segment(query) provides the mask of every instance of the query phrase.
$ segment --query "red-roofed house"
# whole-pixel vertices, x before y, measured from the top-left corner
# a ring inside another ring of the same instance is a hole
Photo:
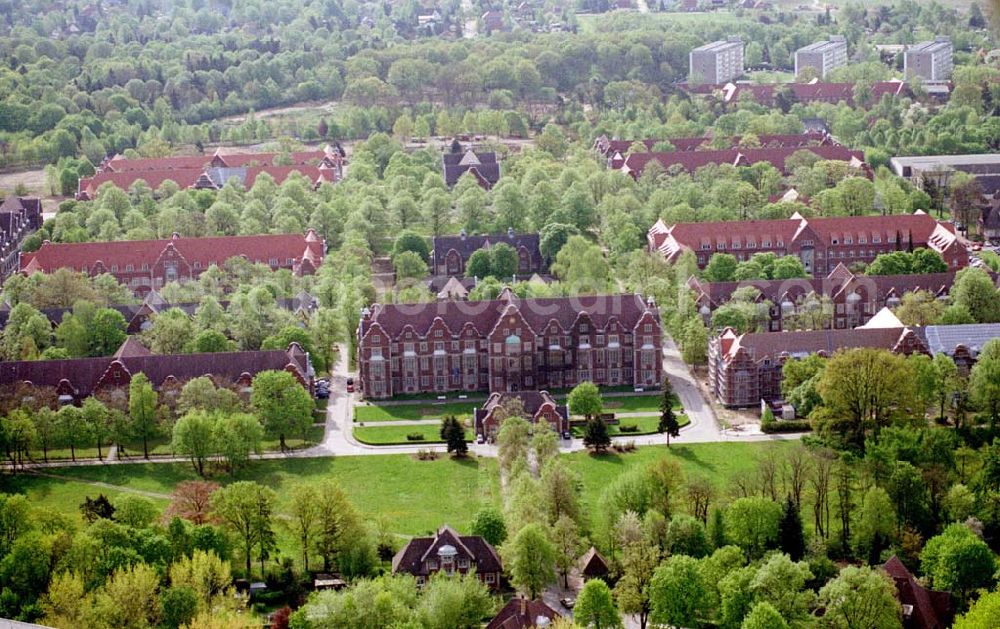
[[[113,356],[62,360],[12,361],[0,362],[0,385],[5,395],[26,394],[20,386],[53,388],[61,404],[77,403],[103,389],[126,389],[133,376],[141,372],[148,377],[154,388],[173,387],[196,377],[209,376],[218,386],[247,388],[258,373],[268,370],[288,370],[303,387],[312,393],[314,373],[307,353],[296,343],[292,343],[287,350],[280,350],[160,355],[151,354],[129,337]]]
[[[837,144],[829,134],[814,132],[799,134],[780,134],[755,136],[759,140],[761,148],[804,148],[812,146],[829,145]],[[666,141],[673,145],[675,151],[686,151],[709,150],[713,141],[713,137],[704,136],[687,138],[672,138],[668,140],[648,139],[640,141],[646,146],[647,151],[651,151],[656,144]],[[603,135],[595,140],[593,147],[599,154],[611,160],[617,153],[623,156],[628,152],[635,140],[626,140],[610,139]],[[739,146],[742,138],[738,135],[726,139],[730,146],[734,148]]]
[[[688,287],[694,292],[696,305],[706,324],[710,323],[712,313],[719,307],[728,303],[737,289],[753,286],[760,294],[759,300],[770,302],[768,331],[774,332],[783,331],[783,320],[801,313],[806,307],[806,298],[810,295],[829,296],[833,308],[832,327],[839,329],[852,328],[862,325],[885,307],[895,308],[900,305],[903,295],[921,290],[930,292],[940,299],[947,296],[955,279],[956,271],[922,274],[871,276],[853,273],[839,262],[837,267],[824,278],[799,278],[783,280],[753,280],[722,282],[705,282],[693,276],[688,282]]]
[[[569,431],[570,427],[568,407],[564,404],[558,404],[547,391],[523,391],[519,392],[493,392],[481,408],[474,409],[474,428],[477,434],[483,436],[492,442],[506,417],[502,410],[507,402],[513,397],[520,401],[527,420],[534,425],[546,424],[559,435]]]
[[[744,100],[750,100],[767,107],[776,107],[780,91],[787,89],[790,93],[790,101],[804,104],[819,103],[835,104],[843,102],[853,107],[855,83],[830,83],[817,81],[808,83],[774,84],[763,84],[731,83],[717,87],[713,93],[720,95],[722,101],[726,103],[738,103]],[[873,83],[871,87],[871,104],[877,104],[886,95],[899,98],[912,97],[913,93],[904,81],[883,81]]]
[[[40,199],[11,196],[0,202],[0,281],[17,271],[19,264],[20,247],[25,238],[39,229],[42,225],[42,208]]]
[[[841,264],[848,266],[856,262],[871,263],[878,254],[896,251],[911,251],[918,248],[927,248],[939,253],[952,271],[964,268],[969,262],[968,252],[958,239],[952,224],[938,222],[921,210],[913,214],[901,215],[818,218],[806,219],[796,214],[788,219],[734,222],[679,223],[668,227],[661,219],[648,231],[647,240],[650,251],[657,251],[673,262],[685,249],[695,252],[699,267],[704,268],[714,253],[728,252],[743,261],[758,252],[772,252],[778,255],[794,255],[800,258],[807,272],[819,278]]]
[[[278,166],[273,163],[279,153],[249,153],[224,155],[217,151],[213,156],[181,156],[162,158],[127,159],[116,156],[102,162],[94,176],[80,178],[76,200],[92,200],[101,186],[107,182],[126,191],[140,179],[155,191],[166,181],[172,181],[182,189],[220,189],[228,180],[235,179],[245,188],[252,187],[258,176],[265,172],[280,184],[295,171],[309,179],[316,188],[324,182],[335,183],[343,177],[343,151],[329,146],[321,150],[285,154],[290,160],[290,164]]]
[[[677,167],[687,172],[693,173],[700,168],[710,165],[730,165],[738,167],[748,167],[761,162],[770,164],[785,175],[791,174],[786,167],[786,159],[801,151],[809,151],[826,161],[844,161],[859,170],[860,175],[871,178],[873,172],[865,161],[863,152],[848,149],[839,145],[824,145],[822,146],[763,148],[757,149],[745,148],[705,151],[683,151],[648,153],[630,153],[622,159],[609,159],[608,164],[610,168],[618,169],[636,179],[640,178],[648,163],[657,162],[666,170]]]
[[[141,297],[151,290],[158,289],[168,282],[195,279],[212,264],[220,265],[230,258],[240,256],[251,262],[266,264],[273,269],[288,269],[297,275],[312,275],[324,260],[325,244],[311,228],[304,236],[295,234],[194,238],[183,238],[175,234],[173,238],[162,240],[98,242],[90,243],[53,243],[46,241],[37,251],[21,255],[21,272],[28,274],[36,272],[51,273],[60,268],[67,268],[94,276],[109,272],[120,282],[130,287],[136,295]]]
[[[486,629],[532,629],[549,627],[553,621],[561,616],[541,600],[528,600],[524,598],[518,597],[510,600],[486,626]]]
[[[462,391],[519,391],[569,387],[584,381],[610,386],[658,387],[662,380],[661,327],[657,306],[638,295],[583,296],[570,298],[520,299],[508,287],[496,300],[476,302],[442,301],[418,304],[377,304],[363,311],[357,332],[359,380],[365,397],[384,398],[403,393]]]

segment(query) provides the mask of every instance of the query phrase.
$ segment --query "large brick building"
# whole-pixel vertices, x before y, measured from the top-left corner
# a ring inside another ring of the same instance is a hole
[[[864,103],[855,103],[854,99],[856,84],[819,82],[770,84],[730,83],[707,90],[703,87],[690,92],[714,97],[726,104],[736,104],[750,100],[766,107],[774,107],[782,104],[782,99],[787,104],[799,103],[804,104],[826,103],[831,104],[845,103],[852,106],[857,105],[870,106],[879,103],[885,95],[894,98],[913,97],[913,92],[904,81],[877,81],[870,85],[870,99]]]
[[[274,269],[288,269],[297,275],[312,275],[324,260],[325,244],[311,228],[305,235],[294,234],[196,238],[184,238],[175,234],[171,239],[82,243],[45,243],[35,252],[22,254],[20,271],[29,274],[36,272],[51,273],[60,268],[66,268],[93,276],[108,272],[140,297],[170,282],[196,279],[211,265],[221,265],[232,257],[243,257],[251,262],[265,264]]]
[[[750,407],[758,405],[762,400],[771,403],[781,399],[782,367],[787,360],[815,354],[830,356],[839,350],[854,348],[879,348],[906,355],[920,352],[931,355],[943,353],[952,357],[963,372],[971,367],[983,345],[990,339],[1000,337],[1000,324],[978,324],[945,326],[905,327],[889,310],[884,310],[862,327],[855,329],[749,334],[739,335],[728,329],[710,341],[708,362],[710,386],[718,401],[728,407]]]
[[[865,161],[863,152],[849,149],[835,144],[799,147],[793,146],[770,148],[734,148],[721,150],[682,151],[643,153],[630,153],[622,159],[609,159],[608,166],[638,179],[650,163],[657,163],[666,171],[676,168],[691,173],[710,165],[730,165],[736,167],[749,167],[759,163],[768,163],[785,175],[793,174],[786,164],[788,159],[801,151],[811,152],[824,161],[842,161],[857,169],[859,176],[872,177],[872,171]]]
[[[385,398],[402,393],[462,391],[516,391],[571,387],[585,381],[608,386],[657,387],[661,381],[661,326],[657,306],[638,295],[615,295],[521,300],[506,288],[496,300],[476,302],[444,301],[420,304],[377,304],[363,311],[357,332],[359,381],[365,397]]]
[[[299,172],[317,186],[325,182],[334,183],[343,177],[344,151],[339,147],[327,146],[320,150],[286,153],[251,153],[223,154],[218,151],[213,155],[184,156],[128,159],[117,155],[101,163],[94,176],[80,178],[76,200],[92,200],[101,186],[107,182],[125,191],[141,179],[155,192],[165,181],[172,181],[182,189],[218,189],[233,178],[245,188],[252,187],[257,177],[265,173],[280,184],[293,172]]]
[[[19,269],[20,247],[25,238],[39,229],[43,223],[41,203],[38,198],[29,198],[12,196],[5,199],[0,204],[0,282]]]
[[[515,393],[503,392],[493,392],[481,407],[474,410],[474,431],[492,442],[506,417],[505,407],[513,399],[519,400],[526,420],[535,425],[543,423],[560,435],[570,430],[570,417],[567,405],[557,403],[547,391],[523,391]]]
[[[957,237],[952,224],[938,222],[923,211],[908,215],[838,217],[805,219],[796,213],[789,219],[731,222],[679,223],[668,227],[661,219],[649,230],[647,238],[650,251],[662,253],[669,261],[675,261],[686,249],[695,252],[699,268],[704,268],[714,253],[729,253],[743,261],[758,252],[772,252],[778,255],[793,255],[799,257],[807,272],[820,278],[841,264],[870,263],[881,253],[928,248],[940,254],[952,271],[968,266],[969,254]]]
[[[722,282],[706,282],[695,277],[689,278],[688,287],[694,292],[695,302],[706,324],[710,322],[712,313],[719,307],[728,303],[738,288],[753,287],[760,293],[760,301],[770,302],[767,331],[777,332],[784,330],[783,320],[796,316],[809,307],[806,300],[810,295],[830,297],[832,311],[829,318],[834,329],[854,328],[864,324],[885,307],[894,308],[900,305],[903,295],[918,291],[927,291],[939,298],[947,297],[955,278],[957,271],[923,274],[872,276],[852,273],[843,264],[839,265],[824,278],[799,278],[783,280],[753,280]]]
[[[144,373],[156,390],[174,389],[178,392],[181,385],[192,378],[209,375],[217,385],[245,390],[250,387],[254,376],[265,370],[285,370],[293,374],[298,382],[311,393],[313,389],[314,372],[307,353],[295,342],[286,350],[253,351],[164,355],[152,354],[130,336],[113,356],[62,360],[12,361],[0,362],[0,388],[4,395],[28,395],[31,388],[37,387],[53,391],[60,404],[77,403],[103,389],[126,390],[133,376]]]
[[[547,272],[548,266],[540,252],[540,242],[538,233],[516,234],[510,228],[506,234],[488,235],[468,235],[463,231],[459,236],[437,236],[433,237],[432,266],[432,273],[441,276],[460,276],[465,274],[466,266],[472,254],[481,249],[487,249],[500,244],[505,244],[513,248],[518,256],[518,275],[528,275]]]

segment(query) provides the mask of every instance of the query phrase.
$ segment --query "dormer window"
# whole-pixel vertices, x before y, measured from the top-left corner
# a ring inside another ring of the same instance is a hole
[[[848,235],[845,235],[844,240],[844,244],[849,245],[853,244],[853,240],[852,236]]]
[[[839,244],[839,240],[837,237],[833,237],[831,240],[831,244],[835,245]]]
[[[133,272],[134,270],[134,265],[130,264],[128,264],[127,266],[126,264],[125,271],[128,272]]]

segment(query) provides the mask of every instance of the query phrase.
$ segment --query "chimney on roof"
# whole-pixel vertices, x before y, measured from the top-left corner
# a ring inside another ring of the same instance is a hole
[[[179,233],[175,231],[175,232],[172,233],[171,238],[172,240],[176,240],[180,238],[181,237]]]
[[[509,226],[507,232],[508,238],[513,239],[514,237],[514,230],[512,226]]]
[[[522,596],[520,599],[520,615],[523,616],[526,614],[526,599]]]
[[[467,236],[467,232],[464,228],[460,230],[460,234],[459,235],[461,240],[465,240]]]

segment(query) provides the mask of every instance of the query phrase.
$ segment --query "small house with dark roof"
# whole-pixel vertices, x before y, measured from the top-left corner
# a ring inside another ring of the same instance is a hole
[[[988,199],[988,206],[983,209],[979,221],[979,231],[985,239],[992,241],[1000,241],[1000,190]]]
[[[481,249],[489,249],[499,244],[506,244],[514,249],[518,257],[517,275],[528,276],[535,273],[547,273],[548,265],[540,253],[540,238],[538,233],[517,234],[510,228],[506,234],[469,236],[463,229],[458,236],[435,236],[432,243],[433,249],[431,256],[433,274],[444,276],[459,276],[465,274],[466,266],[472,254]]]
[[[503,569],[500,557],[496,550],[480,536],[463,536],[447,525],[442,525],[432,537],[414,537],[392,559],[392,574],[409,574],[415,576],[418,585],[423,585],[430,576],[439,572],[449,575],[466,573],[474,570],[479,579],[491,589],[498,590]]]
[[[510,600],[486,626],[486,629],[542,629],[550,626],[554,621],[562,616],[541,600],[529,600],[519,597]]]
[[[902,608],[903,629],[943,629],[950,626],[954,615],[951,604],[951,598],[949,592],[933,591],[921,585],[894,554],[882,567],[896,585],[896,596]]]
[[[578,563],[579,570],[584,580],[588,580],[596,578],[604,578],[609,574],[610,570],[608,563],[593,545],[580,559]]]
[[[513,399],[519,400],[524,410],[526,419],[532,424],[547,423],[558,435],[569,431],[569,412],[566,404],[558,404],[547,391],[520,391],[518,392],[493,392],[481,407],[474,410],[474,425],[477,435],[481,435],[490,441],[494,440],[505,418],[504,407]]]
[[[470,148],[463,151],[457,143],[453,148],[458,148],[458,151],[443,154],[443,174],[446,185],[450,188],[456,184],[462,175],[467,172],[474,177],[482,188],[489,190],[499,182],[501,174],[500,166],[495,152],[489,151],[475,151]]]

